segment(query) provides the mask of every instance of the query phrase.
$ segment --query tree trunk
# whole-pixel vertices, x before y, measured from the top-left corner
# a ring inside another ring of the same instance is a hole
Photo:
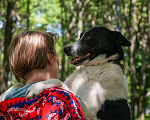
[[[9,69],[9,59],[7,53],[7,49],[9,45],[12,38],[13,21],[12,19],[14,16],[14,8],[15,0],[8,0],[7,3],[7,13],[6,18],[7,22],[6,20],[5,32],[4,47],[4,60],[3,64],[1,77],[0,82],[0,94],[4,92],[6,90],[7,90],[8,74],[10,70]]]
[[[148,53],[150,53],[150,0],[148,0],[148,15],[149,25],[148,38]],[[149,63],[148,67],[150,70],[150,62]],[[149,54],[149,60],[147,61],[150,61],[150,56]]]
[[[64,1],[62,0],[60,0],[61,7],[61,11],[62,15],[61,13],[61,18],[62,32],[62,38],[63,48],[65,43],[64,38],[65,40],[64,35],[64,18],[63,13],[64,15],[64,10],[62,9],[66,9],[64,7]],[[62,52],[62,56],[61,65],[61,78],[60,78],[63,82],[65,79],[65,56],[64,52]]]
[[[137,32],[136,34],[137,29],[136,22],[137,24],[136,17],[136,8],[135,6],[136,0],[131,0],[131,8],[132,14],[133,24],[136,24],[134,25],[133,26],[133,31],[131,37],[131,44],[132,44],[130,48],[130,59],[131,75],[131,120],[134,120],[135,112],[136,95],[136,80],[137,82],[136,73],[136,65],[135,67],[136,59],[135,57],[136,53],[136,40],[137,34],[136,36]]]
[[[77,9],[78,17],[79,17],[78,21],[77,30],[78,28],[77,36],[76,40],[78,40],[80,36],[80,34],[83,30],[83,15],[85,11],[86,7],[87,9],[87,4],[88,4],[90,0],[87,0],[83,2],[80,0],[76,0]]]
[[[146,76],[147,62],[145,61],[147,61],[146,57],[147,53],[147,37],[145,34],[143,37],[142,45],[141,49],[142,47],[142,60],[141,75],[140,89],[139,98],[139,120],[144,120],[145,114],[145,93],[146,95],[145,91],[146,87],[145,89],[146,83]]]
[[[82,33],[83,27],[83,12],[84,12],[82,8],[83,6],[82,7],[82,2],[80,0],[76,0],[77,8],[78,17],[79,19],[78,20],[77,31],[78,29],[76,41],[79,39],[80,35],[81,31]]]
[[[119,0],[116,0],[116,14],[117,12],[116,16],[116,20],[117,24],[116,31],[119,31],[120,27],[119,26],[119,14],[120,10],[120,6],[119,2],[120,4]]]
[[[131,43],[132,45],[130,49],[130,55],[131,59],[130,60],[131,74],[131,120],[134,120],[135,113],[135,109],[136,97],[136,79],[137,81],[136,77],[136,73],[135,62],[135,57],[134,59],[135,55],[135,50],[134,50],[136,42],[135,44],[135,40],[136,38],[134,35],[131,40]]]
[[[92,17],[91,24],[92,27],[94,27],[96,23],[96,21],[97,11],[94,11],[94,13]]]
[[[27,0],[27,30],[29,30],[29,25],[30,25],[29,21],[30,11],[29,4],[30,6],[30,0]]]

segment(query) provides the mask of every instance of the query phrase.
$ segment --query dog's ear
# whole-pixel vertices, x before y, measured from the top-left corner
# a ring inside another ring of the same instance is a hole
[[[106,36],[107,38],[112,40],[115,45],[120,46],[131,46],[131,42],[126,39],[120,32],[114,31],[108,31]]]

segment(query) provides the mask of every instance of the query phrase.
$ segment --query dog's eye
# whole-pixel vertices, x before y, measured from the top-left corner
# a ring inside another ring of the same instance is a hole
[[[88,40],[92,38],[90,36],[86,36],[87,41]]]

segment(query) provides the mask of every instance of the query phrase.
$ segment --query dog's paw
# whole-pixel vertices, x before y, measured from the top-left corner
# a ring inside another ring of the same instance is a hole
[[[49,88],[55,87],[58,86],[62,86],[63,82],[59,81],[61,80],[55,79],[50,79],[48,80],[35,83],[29,87],[25,94],[25,98],[28,99],[38,96],[39,94],[43,92],[44,89]]]
[[[59,88],[69,91],[73,93],[67,86],[66,84],[62,83],[60,87]]]
[[[42,93],[43,90],[45,89],[44,84],[45,83],[39,82],[37,83],[36,83],[30,86],[28,89],[25,94],[25,98],[28,99],[35,97],[39,94]]]

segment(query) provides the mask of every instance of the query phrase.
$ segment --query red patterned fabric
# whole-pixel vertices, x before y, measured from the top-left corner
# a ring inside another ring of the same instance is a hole
[[[23,97],[14,98],[2,101],[1,103],[0,101],[0,120],[84,120],[84,116],[83,116],[81,108],[76,98],[71,92],[55,87],[56,88],[49,88],[45,90],[38,96],[29,100],[27,100]]]

